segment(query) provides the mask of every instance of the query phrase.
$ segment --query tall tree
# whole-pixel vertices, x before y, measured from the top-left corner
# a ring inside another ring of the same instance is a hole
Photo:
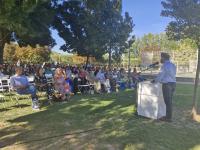
[[[123,18],[120,11],[117,9],[113,9],[114,3],[114,1],[113,1],[108,4],[106,4],[106,6],[104,10],[102,10],[105,15],[105,23],[103,24],[103,28],[104,27],[107,41],[106,46],[106,50],[109,55],[109,67],[111,67],[111,65],[112,55],[115,59],[116,56],[118,56],[117,58],[121,57],[121,55],[125,52],[127,45],[128,38],[129,38],[134,26],[132,19],[126,11],[125,16],[124,18]]]
[[[100,29],[100,25],[101,21],[98,15],[100,7],[98,7],[101,3],[101,1],[97,1],[97,3],[90,3],[93,1],[90,0],[86,1],[66,1],[62,3],[58,3],[57,7],[57,11],[58,13],[56,17],[53,25],[55,29],[57,29],[60,37],[61,37],[65,40],[65,44],[61,46],[61,49],[70,53],[74,53],[79,55],[82,56],[87,56],[87,58],[91,57],[92,56],[97,58],[102,56],[105,53],[103,49],[103,41],[105,40],[102,35],[103,35],[103,31]]]
[[[169,40],[166,34],[162,33],[160,34],[156,34],[148,33],[150,34],[146,34],[142,37],[135,40],[137,41],[131,46],[135,49],[138,49],[140,51],[161,51],[159,50],[164,51],[172,51],[177,50],[178,46],[178,42],[177,42],[173,40]]]
[[[65,51],[78,54],[78,55],[90,57],[91,55],[97,59],[101,59],[103,55],[108,52],[115,54],[115,56],[121,55],[121,54],[125,49],[125,44],[133,27],[131,17],[126,12],[125,18],[122,17],[121,12],[121,0],[101,0],[94,2],[93,0],[81,1],[70,1],[66,1],[62,3],[58,3],[57,8],[58,13],[55,20],[54,24],[54,28],[58,30],[59,35],[65,40],[65,44],[60,48]],[[111,60],[111,54],[109,59]]]
[[[198,48],[198,61],[196,75],[194,90],[193,99],[193,104],[192,113],[193,119],[197,119],[197,90],[199,81],[200,63],[200,14],[200,0],[164,0],[166,1],[162,1],[162,6],[163,4],[164,9],[161,14],[163,16],[170,17],[174,19],[174,21],[170,22],[167,28],[167,35],[171,38],[178,40],[180,39],[189,38],[195,41]]]
[[[50,25],[53,20],[54,12],[52,8],[52,4],[50,0],[28,0],[30,1],[24,0],[1,0],[0,3],[0,63],[4,62],[3,61],[3,51],[5,44],[10,42],[11,38],[13,38],[21,45],[28,45],[28,44],[33,46],[37,44],[52,46],[53,46],[54,42],[54,41],[51,36],[51,33],[49,29]],[[15,34],[15,37],[12,36]]]

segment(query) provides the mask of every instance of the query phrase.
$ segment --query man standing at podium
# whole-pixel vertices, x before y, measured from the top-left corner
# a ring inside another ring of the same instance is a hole
[[[166,105],[166,117],[164,118],[162,118],[162,120],[171,122],[172,116],[172,101],[173,95],[175,91],[176,83],[176,66],[170,61],[170,57],[169,54],[165,53],[161,53],[161,60],[162,66],[159,74],[158,75],[152,82],[160,82],[162,84],[162,88],[164,101]]]

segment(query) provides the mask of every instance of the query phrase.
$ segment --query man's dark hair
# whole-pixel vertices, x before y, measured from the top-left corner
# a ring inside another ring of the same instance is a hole
[[[170,58],[170,55],[167,53],[162,52],[161,54],[161,58],[162,57],[167,60],[171,59]]]

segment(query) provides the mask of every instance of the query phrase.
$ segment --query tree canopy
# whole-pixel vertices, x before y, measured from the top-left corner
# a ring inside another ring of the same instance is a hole
[[[193,111],[192,111],[194,119],[196,118],[197,110],[197,102],[196,97],[197,93],[197,89],[199,81],[200,63],[200,14],[200,0],[164,0],[166,1],[162,1],[162,6],[163,4],[164,9],[161,14],[162,16],[169,17],[173,18],[173,21],[170,22],[167,28],[167,34],[170,38],[178,40],[181,39],[189,38],[195,41],[196,44],[198,48],[198,61],[196,75],[194,91],[193,102]]]
[[[153,62],[154,61],[159,61],[159,55],[161,51],[167,52],[173,55],[174,61],[178,62],[180,64],[184,64],[189,61],[191,60],[195,60],[196,58],[196,54],[197,46],[194,40],[192,40],[188,38],[179,40],[180,41],[173,40],[168,38],[168,37],[165,33],[155,34],[150,33],[138,38],[137,37],[134,43],[132,44],[130,49],[131,53],[131,64],[135,65],[139,65],[141,62],[141,56],[142,52],[153,52],[154,54]],[[128,63],[128,53],[125,53],[123,59],[123,63],[126,64]]]
[[[162,16],[169,17],[170,17],[176,20],[170,22],[167,28],[167,34],[170,38],[179,40],[180,39],[186,38],[190,38],[194,40],[197,44],[198,45],[200,45],[200,14],[200,0],[167,0],[162,2],[164,9],[161,14]]]
[[[9,43],[11,39],[17,40],[18,44],[21,45],[28,45],[35,46],[36,44],[52,46],[54,45],[54,41],[51,36],[51,33],[49,29],[52,22],[53,21],[54,11],[51,6],[52,5],[51,1],[47,0],[34,0],[30,1],[24,0],[1,0],[0,3],[0,58],[0,63],[2,63],[3,59],[3,50],[5,43]]]
[[[155,34],[149,33],[150,34],[146,34],[140,38],[137,38],[135,43],[132,44],[132,49],[136,50],[137,49],[139,51],[173,51],[178,49],[178,44],[177,42],[173,40],[169,40],[166,34],[164,33],[159,34]]]
[[[94,2],[93,0],[88,0],[86,1],[66,1],[62,3],[57,3],[57,13],[56,18],[54,24],[53,23],[54,28],[58,30],[60,36],[65,40],[65,44],[61,47],[63,50],[71,53],[75,53],[82,56],[92,56],[98,59],[102,58],[103,54],[108,52],[113,53],[113,56],[120,55],[125,50],[126,42],[129,37],[133,27],[132,18],[126,12],[125,17],[122,16],[121,11],[121,0],[103,0]]]

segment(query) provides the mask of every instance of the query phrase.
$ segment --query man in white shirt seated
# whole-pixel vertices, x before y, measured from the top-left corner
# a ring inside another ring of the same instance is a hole
[[[160,72],[153,82],[160,82],[162,85],[163,96],[166,106],[166,117],[162,119],[166,121],[171,121],[172,117],[172,101],[173,95],[175,91],[176,83],[176,66],[170,61],[170,57],[169,54],[165,53],[161,53],[161,63],[163,64]]]
[[[16,73],[15,75],[11,77],[10,81],[11,87],[14,91],[15,89],[17,93],[21,95],[26,94],[31,94],[32,100],[32,107],[34,110],[38,110],[39,108],[38,102],[38,98],[36,94],[36,90],[35,86],[31,85],[28,80],[26,76],[24,75],[23,74],[23,68],[21,67],[17,67],[16,69]]]

